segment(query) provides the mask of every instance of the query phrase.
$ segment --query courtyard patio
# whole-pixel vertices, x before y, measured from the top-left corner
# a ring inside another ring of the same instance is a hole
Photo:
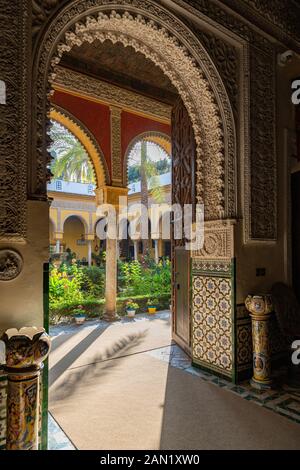
[[[238,386],[192,366],[189,357],[171,340],[171,315],[168,310],[151,315],[139,314],[133,319],[124,318],[117,322],[89,321],[82,326],[62,325],[52,327],[50,332],[53,339],[53,345],[50,357],[49,450],[98,449],[300,449],[300,394],[279,389],[262,392],[254,391],[247,382]]]

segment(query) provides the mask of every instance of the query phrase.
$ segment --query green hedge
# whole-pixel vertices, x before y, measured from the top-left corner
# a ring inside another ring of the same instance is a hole
[[[67,304],[63,304],[58,308],[50,308],[50,323],[56,323],[62,319],[60,318],[71,316],[74,310],[81,306],[89,318],[99,318],[103,317],[105,309],[105,299],[86,299],[79,302],[75,302]],[[150,296],[148,295],[137,295],[135,296],[117,298],[117,313],[120,315],[124,315],[126,302],[130,299],[139,305],[138,312],[147,312],[147,301]],[[169,309],[171,298],[170,293],[162,293],[160,294],[154,294],[153,296],[159,300],[158,310],[162,310]]]

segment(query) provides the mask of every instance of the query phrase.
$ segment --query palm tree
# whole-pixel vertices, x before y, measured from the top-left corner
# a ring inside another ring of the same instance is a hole
[[[51,171],[54,177],[61,180],[86,183],[95,183],[94,171],[87,152],[77,138],[63,126],[53,120],[50,132],[52,143],[50,151],[57,155],[52,164]]]
[[[171,160],[169,156],[161,147],[156,144],[148,142],[145,140],[140,140],[133,149],[129,157],[128,165],[129,167],[134,166],[140,175],[141,187],[141,204],[148,208],[149,202],[149,192],[156,203],[163,202],[163,191],[159,184],[159,166],[157,161],[154,161],[149,150],[150,145],[154,146],[162,150],[165,159]],[[149,239],[143,240],[143,257],[147,256],[149,253]]]

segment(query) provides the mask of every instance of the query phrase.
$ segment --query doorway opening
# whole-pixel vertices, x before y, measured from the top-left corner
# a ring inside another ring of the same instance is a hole
[[[48,103],[45,94],[50,81],[53,93],[51,100],[51,106],[68,118],[77,130],[81,129],[86,143],[99,158],[92,158],[96,176],[95,196],[97,201],[116,203],[118,196],[128,192],[124,162],[125,151],[135,135],[152,130],[169,134],[167,128],[172,123],[172,202],[183,204],[207,203],[206,212],[208,221],[234,217],[236,208],[234,192],[235,182],[235,134],[231,107],[224,87],[207,53],[192,33],[164,9],[162,15],[153,12],[146,1],[140,7],[133,7],[131,2],[119,6],[117,11],[110,11],[106,4],[100,4],[89,11],[67,15],[68,6],[49,22],[49,29],[37,52],[36,63],[36,85],[45,95],[45,99],[37,100],[37,136],[42,136],[43,146],[38,145],[37,157],[45,163],[47,158],[45,153]],[[115,311],[116,289],[114,284],[117,253],[117,245],[112,243],[111,250],[106,245],[106,253],[110,252],[110,260],[106,259],[106,272],[111,267],[105,286],[106,310],[110,314]],[[189,349],[191,337],[183,337],[191,330],[179,327],[183,321],[177,319],[177,305],[174,289],[180,290],[180,281],[175,282],[176,273],[174,263],[172,273],[172,325],[173,337]],[[74,365],[84,346],[89,348],[100,333],[92,331],[75,350],[69,351],[67,365]],[[184,245],[184,240],[172,241],[170,250],[173,261]],[[106,352],[108,359],[113,352],[128,347],[125,340]],[[185,307],[185,320],[190,324],[190,304],[180,301]],[[62,363],[58,360],[55,377],[57,382],[60,371],[65,371]],[[43,192],[43,188],[33,182],[32,192]],[[96,221],[89,218],[87,222],[89,231]],[[155,122],[155,128],[149,129],[149,121]],[[140,337],[135,337],[129,341],[141,341]],[[189,297],[188,289],[184,289],[185,296]]]

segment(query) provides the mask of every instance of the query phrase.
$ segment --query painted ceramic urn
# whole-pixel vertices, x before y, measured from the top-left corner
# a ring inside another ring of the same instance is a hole
[[[35,367],[39,367],[49,354],[51,343],[49,335],[45,332],[44,328],[29,327],[25,327],[18,330],[15,328],[9,329],[4,333],[1,339],[5,343],[6,349],[6,367],[9,368],[19,369]]]
[[[43,328],[29,327],[25,327],[18,330],[14,328],[6,330],[1,339],[4,341],[6,349],[6,360],[5,371],[7,374],[7,419],[6,450],[38,450],[40,423],[40,408],[42,403],[41,388],[41,371],[43,366],[43,362],[47,357],[50,351],[51,342],[50,338]]]
[[[246,307],[251,314],[258,315],[267,315],[271,313],[273,309],[271,297],[271,295],[267,294],[263,294],[261,295],[248,295],[245,301],[245,303]]]
[[[271,371],[271,356],[270,333],[270,327],[269,322],[273,308],[270,294],[266,294],[262,295],[250,295],[246,298],[245,303],[246,307],[250,313],[252,324],[253,359],[253,376],[251,380],[251,385],[255,388],[263,390],[270,388],[272,384]]]

